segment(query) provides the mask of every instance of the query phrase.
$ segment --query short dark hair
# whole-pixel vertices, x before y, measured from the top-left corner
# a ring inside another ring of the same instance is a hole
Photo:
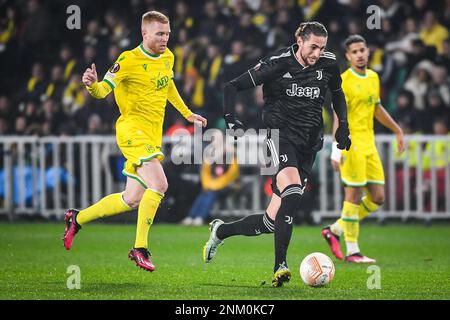
[[[301,37],[303,41],[305,41],[309,39],[311,34],[314,34],[315,36],[328,37],[328,33],[326,28],[325,27],[322,23],[313,21],[313,22],[302,22],[296,31],[295,34],[296,38]]]
[[[363,43],[367,46],[366,40],[361,35],[355,34],[356,35],[351,35],[347,37],[344,43],[346,49],[349,49],[350,45],[354,44],[355,43]]]

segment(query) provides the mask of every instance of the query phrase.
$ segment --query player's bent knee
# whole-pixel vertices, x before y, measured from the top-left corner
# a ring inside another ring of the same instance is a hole
[[[281,197],[282,201],[287,198],[289,198],[292,203],[293,201],[293,204],[297,204],[301,201],[305,188],[300,184],[289,184],[281,193]]]
[[[372,202],[373,202],[380,206],[384,204],[385,200],[385,198],[384,194],[379,194],[381,195],[372,196]]]
[[[161,193],[165,193],[168,189],[168,183],[166,179],[162,179],[160,180],[154,181],[148,184],[149,188],[157,191]]]
[[[123,199],[124,201],[129,207],[134,209],[139,207],[140,202],[142,198],[142,194],[138,195],[127,195],[126,193],[123,195]]]

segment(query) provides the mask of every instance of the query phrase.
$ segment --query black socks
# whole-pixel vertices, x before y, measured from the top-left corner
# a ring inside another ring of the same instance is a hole
[[[275,222],[274,239],[275,237],[275,261],[274,272],[276,272],[281,265],[287,267],[286,259],[287,251],[292,234],[293,224],[293,217],[299,205],[302,198],[304,188],[298,184],[293,184],[286,187],[281,194],[281,205],[276,217]]]
[[[260,234],[264,234],[273,233],[275,228],[274,221],[265,213],[263,214],[256,214],[247,216],[237,221],[230,223],[225,223],[219,226],[217,230],[216,236],[222,240],[227,238],[231,236],[239,235],[250,236],[256,236]]]

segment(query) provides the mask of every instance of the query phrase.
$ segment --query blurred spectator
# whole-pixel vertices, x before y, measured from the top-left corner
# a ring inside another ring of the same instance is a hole
[[[42,105],[42,112],[40,116],[40,120],[44,122],[43,129],[43,135],[56,135],[60,133],[60,128],[66,124],[66,117],[56,105],[54,99],[46,99]]]
[[[394,30],[400,28],[400,24],[405,18],[405,4],[401,2],[393,0],[378,0],[381,10],[380,11],[380,15],[382,19],[386,19],[390,21],[393,25]]]
[[[207,220],[219,196],[223,195],[229,192],[239,176],[239,167],[235,156],[224,144],[224,137],[221,131],[216,130],[213,137],[211,153],[207,153],[201,167],[200,176],[202,188],[201,192],[197,197],[192,206],[187,217],[182,222],[183,225],[190,225],[199,226],[204,224]],[[232,159],[231,163],[227,163],[225,159]]]
[[[92,20],[88,22],[86,34],[83,38],[84,45],[86,46],[90,46],[96,48],[101,54],[105,54],[107,50],[108,43],[106,37],[102,34],[102,30],[100,24],[98,20]]]
[[[209,33],[212,37],[212,33],[214,30],[216,25],[227,20],[219,10],[217,3],[214,1],[209,1],[204,4],[203,9],[203,15],[200,19],[198,32],[201,34],[207,34]]]
[[[409,75],[415,67],[421,62],[424,60],[434,61],[436,57],[436,54],[434,48],[425,46],[425,45],[422,40],[418,39],[412,41],[412,50],[411,54],[408,55],[407,72]]]
[[[447,70],[443,67],[436,67],[432,75],[433,79],[433,83],[432,88],[436,89],[438,92],[443,101],[443,104],[448,108],[446,109],[450,110],[450,83]]]
[[[60,50],[59,55],[59,59],[60,59],[59,63],[63,66],[64,72],[64,81],[66,82],[69,80],[77,65],[77,60],[73,57],[73,53],[71,48],[67,45],[63,45]]]
[[[268,33],[266,40],[266,46],[271,50],[276,50],[284,46],[290,45],[293,40],[292,33],[291,22],[292,20],[287,10],[282,10],[277,13],[275,20],[275,24]]]
[[[2,74],[8,75],[13,73],[21,73],[26,70],[24,65],[18,65],[17,56],[17,17],[16,10],[10,6],[3,6],[4,12],[0,13],[0,70],[2,70]],[[18,78],[12,81],[11,77],[0,77],[0,93],[10,92],[16,88]]]
[[[437,195],[437,210],[445,210],[445,202],[446,196],[445,192],[446,176],[446,168],[450,163],[450,159],[449,155],[450,149],[450,145],[444,140],[437,140],[427,143],[423,156],[423,190],[425,194],[425,211],[432,211],[432,188],[435,188]],[[443,119],[436,119],[433,123],[433,130],[434,134],[442,136],[448,136],[449,132],[448,126],[448,122]]]
[[[394,119],[399,123],[406,124],[411,131],[415,131],[419,129],[419,112],[415,109],[413,104],[414,96],[412,92],[404,89],[398,93],[396,101],[396,111],[392,115]]]
[[[426,11],[431,9],[430,1],[428,0],[416,0],[412,1],[412,6],[410,6],[408,12],[406,13],[417,21],[423,21],[424,16]]]
[[[183,29],[187,30],[189,35],[193,36],[192,31],[194,30],[195,24],[194,18],[190,13],[189,7],[185,1],[177,1],[175,5],[175,14],[173,18],[171,19],[172,23],[172,28],[175,30]]]
[[[9,122],[10,121],[12,120],[12,116],[13,116],[11,108],[11,104],[7,96],[0,96],[0,118],[5,120]]]
[[[42,96],[45,94],[46,88],[46,82],[45,84],[43,65],[40,63],[34,63],[31,70],[31,74],[26,84],[26,86],[21,88],[17,96],[17,102],[20,103],[31,100],[36,102],[40,101]]]
[[[112,44],[116,44],[121,48],[126,48],[130,45],[129,30],[122,19],[118,16],[116,12],[109,10],[105,15],[105,20],[107,29],[107,33]]]
[[[24,135],[26,134],[27,122],[25,117],[23,116],[18,116],[15,121],[15,125],[14,130],[15,135]]]
[[[101,117],[97,114],[93,113],[95,114],[91,114],[88,119],[88,124],[86,134],[91,135],[99,135],[104,133],[102,121]]]
[[[224,82],[229,81],[240,75],[243,71],[249,69],[250,64],[245,53],[245,45],[243,41],[238,40],[231,42],[231,50],[230,54],[226,55],[224,59]]]
[[[238,26],[232,36],[232,41],[241,41],[246,44],[247,50],[247,54],[250,59],[256,59],[261,57],[263,48],[262,46],[264,43],[264,38],[262,34],[258,28],[253,24],[252,19],[252,12],[247,10],[240,15],[238,19]]]
[[[291,45],[294,41],[293,33],[302,20],[317,20],[327,25],[329,33],[327,49],[335,54],[342,70],[348,66],[344,55],[343,41],[348,34],[360,33],[365,36],[372,51],[370,65],[380,74],[382,98],[390,112],[397,112],[398,94],[405,88],[413,93],[412,104],[416,110],[426,110],[430,91],[437,91],[444,106],[449,107],[450,42],[449,35],[450,0],[435,1],[427,0],[402,1],[398,0],[379,0],[372,2],[381,8],[382,30],[368,30],[365,26],[369,2],[365,0],[269,0],[195,1],[177,0],[171,6],[160,0],[137,0],[129,2],[108,2],[101,5],[96,2],[83,2],[84,21],[82,30],[70,31],[65,28],[52,28],[51,24],[65,23],[55,12],[64,12],[67,3],[36,0],[1,4],[0,23],[0,94],[6,93],[14,112],[3,118],[9,125],[10,132],[14,133],[16,118],[23,114],[27,101],[34,101],[38,116],[45,114],[42,103],[50,98],[66,120],[66,131],[73,133],[73,128],[87,127],[86,119],[93,113],[98,114],[103,122],[102,128],[112,134],[118,113],[113,95],[100,103],[87,97],[79,77],[92,62],[96,63],[100,79],[123,51],[134,48],[140,41],[140,18],[146,10],[160,10],[170,15],[172,32],[169,45],[175,56],[174,77],[181,94],[194,109],[210,117],[210,123],[220,123],[223,84],[255,65],[260,58],[272,53],[280,47]],[[241,94],[238,108],[251,125],[257,125],[261,107],[257,101],[258,95],[251,91]],[[41,134],[58,134],[51,121],[43,120]],[[177,119],[176,114],[167,111],[167,128]],[[406,110],[399,106],[398,115],[406,118]],[[95,16],[100,7],[105,14]],[[432,123],[426,123],[427,130],[431,132]],[[433,121],[429,116],[423,121]]]
[[[78,74],[73,74],[70,79],[69,83],[65,89],[63,97],[63,104],[64,110],[68,115],[74,114],[77,110],[85,105],[86,98],[89,94],[86,95],[87,91],[85,90],[84,85],[81,81],[81,76]]]
[[[444,105],[442,98],[437,90],[434,89],[429,91],[427,95],[427,106],[423,113],[421,117],[422,122],[423,132],[427,134],[432,134],[433,130],[434,122],[439,119],[441,119],[445,122],[448,121],[449,111],[450,109],[446,108]]]
[[[45,92],[45,99],[49,99],[50,98],[54,100],[55,101],[62,101],[65,86],[63,69],[61,65],[54,65],[51,71],[51,76],[50,81],[47,86]]]
[[[415,67],[415,69],[405,83],[404,88],[408,90],[414,94],[414,107],[418,110],[424,110],[426,105],[425,98],[430,85],[431,76],[430,75],[430,71],[433,67],[429,61],[423,61]]]
[[[436,59],[437,64],[438,64],[446,68],[447,72],[447,74],[450,74],[450,39],[448,39],[443,42],[443,51],[441,55],[439,55]]]
[[[388,54],[392,54],[397,64],[402,66],[406,65],[407,61],[407,54],[413,54],[414,47],[413,46],[413,42],[419,39],[418,28],[416,21],[412,18],[407,18],[404,23],[404,25],[400,34],[395,40],[386,43],[385,48]]]
[[[259,4],[259,9],[257,10],[252,10],[254,13],[253,18],[253,22],[263,34],[270,32],[274,13],[274,9],[273,4],[270,0],[262,0]]]
[[[32,101],[30,101],[25,104],[25,108],[23,112],[22,113],[25,117],[27,121],[27,124],[30,125],[35,123],[39,123],[40,121],[38,113],[38,107],[36,103]]]
[[[443,51],[443,41],[447,39],[449,35],[448,30],[442,25],[438,22],[433,11],[427,11],[424,18],[423,27],[420,33],[420,37],[425,44],[430,46],[434,46],[440,55]]]
[[[83,71],[90,67],[91,67],[92,63],[96,63],[96,67],[100,70],[104,70],[105,66],[97,61],[96,62],[97,52],[94,46],[89,45],[84,47],[83,59],[80,62],[81,72],[85,72]]]
[[[16,31],[16,22],[15,20],[16,16],[15,11],[13,8],[9,7],[7,9],[6,7],[6,12],[5,16],[2,15],[0,19],[0,53],[2,53],[6,50],[8,45],[14,38]]]
[[[447,31],[450,27],[450,0],[445,0],[445,7],[442,14],[442,20],[444,25],[447,29]]]
[[[0,117],[0,135],[6,135],[10,133],[10,127],[8,122],[7,119],[3,118]]]
[[[27,13],[21,29],[21,46],[22,44],[21,60],[27,67],[36,59],[41,59],[46,57],[51,42],[49,40],[50,20],[48,12],[39,0],[27,0]]]

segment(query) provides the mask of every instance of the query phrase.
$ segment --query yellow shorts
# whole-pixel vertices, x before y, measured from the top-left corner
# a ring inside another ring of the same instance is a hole
[[[161,150],[162,136],[162,129],[150,126],[144,126],[137,124],[121,123],[116,126],[116,137],[117,143],[126,160],[122,173],[126,176],[134,179],[141,183],[146,188],[148,187],[143,180],[138,175],[136,169],[143,164],[142,163],[156,158],[161,162],[165,157]]]
[[[385,185],[385,180],[383,166],[377,151],[375,148],[371,151],[367,152],[357,152],[352,146],[351,150],[342,152],[343,162],[340,166],[341,180],[345,186],[356,187],[362,187],[368,184],[378,184]]]

